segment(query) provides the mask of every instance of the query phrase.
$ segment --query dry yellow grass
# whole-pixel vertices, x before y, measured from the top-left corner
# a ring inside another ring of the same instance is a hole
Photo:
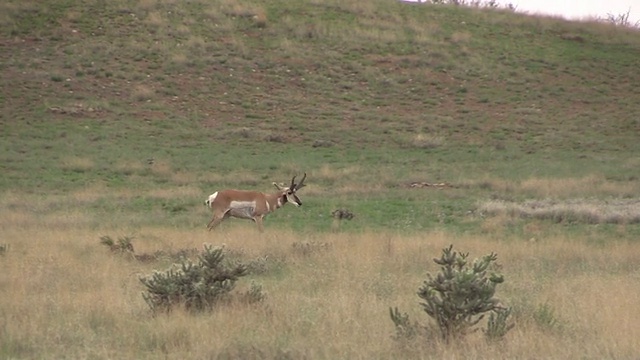
[[[0,259],[0,343],[0,358],[108,358],[135,359],[276,358],[347,358],[351,359],[426,358],[522,359],[634,358],[640,345],[640,284],[636,265],[640,244],[612,240],[605,245],[591,247],[578,239],[559,237],[536,242],[503,242],[486,238],[454,236],[440,231],[408,236],[381,233],[345,234],[302,234],[269,229],[261,235],[249,224],[239,223],[216,232],[155,227],[134,228],[107,223],[99,231],[72,225],[51,227],[62,215],[37,219],[19,211],[2,221],[3,240],[10,248]],[[434,340],[401,344],[392,339],[394,329],[388,314],[389,306],[397,306],[422,324],[429,320],[420,308],[416,292],[428,273],[437,270],[431,259],[450,243],[475,258],[496,251],[507,280],[497,294],[504,303],[513,306],[516,326],[499,346],[485,343],[480,332],[470,335],[463,343],[445,344]],[[136,254],[202,247],[202,243],[222,244],[246,261],[261,258],[266,259],[266,271],[241,279],[236,291],[246,291],[251,280],[261,283],[268,297],[258,305],[234,304],[222,306],[209,313],[194,315],[176,311],[168,315],[152,316],[141,296],[142,287],[137,278],[168,267],[168,262],[142,263],[114,254],[98,243],[100,235],[134,234]],[[66,215],[70,220],[82,215],[71,212]]]
[[[627,199],[607,199],[603,200],[587,199],[567,199],[560,201],[550,199],[538,200],[530,200],[522,202],[514,202],[498,200],[483,201],[478,207],[478,211],[483,214],[513,219],[523,218],[551,220],[557,222],[578,222],[590,224],[601,224],[605,223],[622,224],[637,224],[640,220],[640,201],[634,197]],[[496,218],[493,222],[500,220]]]
[[[93,169],[95,165],[92,159],[83,157],[69,157],[62,160],[60,164],[62,168],[73,171],[79,171],[77,172],[87,171]]]
[[[521,190],[542,197],[557,197],[586,196],[600,194],[606,194],[616,196],[623,196],[633,194],[637,191],[637,183],[633,182],[624,183],[608,181],[603,175],[591,175],[579,178],[532,178],[522,181],[519,186]]]
[[[592,174],[587,176],[575,178],[568,177],[556,178],[550,178],[530,177],[520,181],[516,181],[499,178],[491,178],[472,180],[461,180],[457,185],[464,187],[485,187],[500,192],[525,194],[532,197],[541,198],[549,198],[566,199],[578,197],[583,198],[608,196],[624,198],[634,197],[640,191],[640,187],[637,181],[613,181],[606,179],[602,174]]]

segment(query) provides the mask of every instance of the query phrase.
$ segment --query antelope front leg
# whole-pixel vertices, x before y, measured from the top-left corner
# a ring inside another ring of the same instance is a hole
[[[218,219],[214,218],[208,223],[207,227],[208,231],[210,231],[218,225],[221,221],[221,219]]]
[[[226,218],[224,215],[220,216],[214,215],[211,221],[208,223],[207,228],[210,231],[214,229],[216,227]]]

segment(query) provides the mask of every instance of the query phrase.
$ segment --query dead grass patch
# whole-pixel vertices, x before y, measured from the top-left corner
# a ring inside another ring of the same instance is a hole
[[[451,36],[451,41],[455,43],[467,43],[472,37],[471,33],[467,32],[454,32]]]
[[[320,169],[314,172],[314,178],[321,182],[334,183],[338,182],[342,179],[346,178],[350,178],[362,172],[362,168],[357,165],[339,168],[335,168],[334,166],[327,164],[323,164]]]
[[[137,4],[137,8],[143,10],[148,11],[153,9],[157,7],[158,5],[158,0],[138,0]]]
[[[133,100],[140,102],[144,101],[148,101],[154,98],[155,94],[155,90],[151,87],[146,85],[140,84],[134,86],[131,92],[131,96]]]
[[[266,18],[266,11],[261,7],[252,4],[240,3],[230,0],[225,0],[220,3],[220,8],[224,14],[228,16],[235,17],[253,18],[258,16]]]
[[[431,134],[425,134],[419,133],[414,136],[411,140],[411,146],[422,149],[433,149],[441,147],[446,144],[446,140],[443,136]]]
[[[145,164],[141,158],[139,161],[135,161],[129,160],[125,161],[121,160],[114,165],[114,169],[119,172],[126,175],[140,174],[149,166]]]
[[[152,164],[151,165],[151,170],[153,174],[166,177],[171,177],[174,172],[172,166],[169,161],[163,160],[154,160]]]
[[[95,164],[93,160],[89,158],[83,157],[70,157],[62,160],[61,164],[61,168],[71,171],[82,172],[88,171],[94,168]]]
[[[483,189],[505,194],[519,193],[542,198],[555,198],[598,197],[606,196],[611,197],[619,197],[626,198],[635,196],[640,190],[640,185],[635,181],[614,181],[607,179],[601,175],[590,175],[585,177],[575,178],[531,178],[519,181],[494,178],[489,178],[477,180],[464,180],[457,185],[466,188],[470,188],[477,187]]]
[[[550,199],[538,200],[528,200],[520,203],[501,200],[492,200],[481,203],[478,207],[478,211],[489,216],[506,216],[517,218],[531,218],[541,220],[550,220],[557,223],[616,224],[635,224],[640,223],[640,199],[634,198],[632,199],[574,199],[554,200]]]
[[[178,187],[174,187],[167,189],[158,189],[152,190],[148,192],[148,196],[156,198],[165,199],[181,199],[199,197],[203,197],[202,191],[198,188],[189,186],[180,186]]]
[[[5,210],[1,211],[2,216],[0,216],[0,228],[24,228],[38,221],[38,217],[35,213],[20,209],[19,209],[9,211]]]
[[[158,28],[162,27],[167,25],[168,22],[159,11],[151,11],[147,16],[144,21],[147,24],[153,27]]]
[[[604,183],[605,179],[600,176],[592,175],[581,178],[534,178],[523,180],[520,184],[520,188],[524,191],[535,194],[542,197],[557,196],[570,196],[570,194],[588,194],[593,192],[597,189]]]
[[[184,53],[180,51],[176,51],[171,54],[169,58],[171,65],[178,68],[183,68],[191,63],[190,58]]]
[[[194,36],[192,35],[187,39],[186,44],[189,49],[193,51],[194,50],[201,50],[205,48],[206,42],[204,38],[200,36]]]
[[[199,178],[202,181],[209,183],[217,183],[221,186],[247,190],[251,189],[255,189],[258,191],[268,191],[275,190],[271,184],[274,180],[275,182],[289,184],[290,178],[280,176],[275,179],[263,179],[256,175],[255,173],[247,171],[242,171],[224,172],[220,173],[211,171],[207,173]],[[218,187],[210,191],[223,190]]]
[[[442,31],[440,25],[436,22],[426,24],[422,22],[415,18],[403,19],[405,18],[400,18],[395,20],[396,22],[409,29],[412,31],[416,41],[422,44],[435,44],[438,40],[439,36],[437,35]],[[391,28],[394,28],[398,25],[395,25]]]
[[[74,191],[69,194],[69,197],[72,202],[79,204],[86,204],[95,202],[105,197],[113,195],[113,191],[105,186],[101,184],[97,184],[89,186]]]
[[[175,184],[181,186],[187,186],[191,184],[193,184],[197,182],[197,176],[193,173],[186,172],[182,171],[178,171],[174,173],[173,173],[171,177],[171,181]]]
[[[496,214],[486,219],[481,225],[481,231],[486,234],[501,234],[504,230],[505,227],[513,221],[511,217],[504,213],[500,214]]]
[[[517,190],[517,182],[509,180],[492,178],[487,178],[483,179],[474,180],[464,179],[456,184],[462,188],[479,188],[485,190],[489,190],[500,193],[505,193],[509,194]]]

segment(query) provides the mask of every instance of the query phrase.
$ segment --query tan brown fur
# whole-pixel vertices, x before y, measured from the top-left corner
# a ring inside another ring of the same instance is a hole
[[[304,181],[306,177],[306,172],[303,178],[297,185],[293,176],[290,187],[283,187],[275,183],[273,183],[279,192],[269,194],[255,191],[236,190],[234,189],[223,190],[210,195],[205,204],[212,209],[213,216],[207,227],[210,232],[216,227],[224,220],[230,217],[249,219],[255,222],[260,232],[264,231],[263,218],[270,213],[290,202],[297,206],[303,205],[295,192],[304,186]]]

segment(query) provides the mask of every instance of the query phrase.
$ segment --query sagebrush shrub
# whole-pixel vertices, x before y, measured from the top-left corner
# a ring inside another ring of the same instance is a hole
[[[499,305],[500,301],[494,297],[497,285],[503,282],[503,276],[494,272],[497,255],[492,253],[474,261],[469,265],[467,258],[469,253],[459,253],[453,250],[453,244],[447,248],[443,249],[441,257],[432,260],[440,266],[440,271],[435,275],[427,274],[427,279],[419,289],[417,294],[423,301],[421,305],[424,311],[433,319],[442,338],[446,341],[462,337],[474,328],[483,318],[486,313],[492,313],[485,334],[489,340],[503,337],[512,326],[506,323],[511,310]],[[402,313],[397,309],[390,309],[391,318],[396,327],[397,336],[407,335],[414,336],[419,332],[409,327],[414,326],[409,320],[407,315]]]
[[[146,286],[146,290],[143,294],[144,299],[154,312],[160,310],[168,311],[176,305],[183,305],[187,310],[197,311],[204,310],[212,307],[234,289],[237,280],[248,273],[246,266],[240,263],[232,264],[226,261],[223,248],[205,245],[204,251],[199,255],[196,262],[186,259],[164,271],[156,271],[151,275],[139,279]],[[259,297],[253,293],[252,298]]]

